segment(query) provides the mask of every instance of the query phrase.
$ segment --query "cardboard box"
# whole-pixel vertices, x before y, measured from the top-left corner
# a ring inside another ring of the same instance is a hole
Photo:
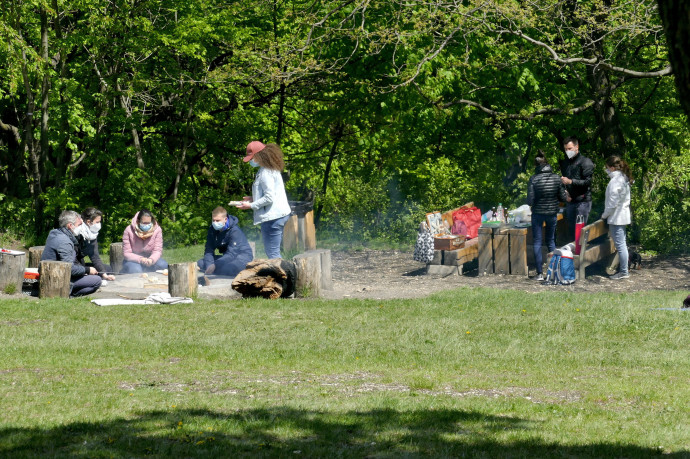
[[[434,250],[455,250],[464,247],[465,240],[465,236],[459,235],[438,235],[434,237]]]

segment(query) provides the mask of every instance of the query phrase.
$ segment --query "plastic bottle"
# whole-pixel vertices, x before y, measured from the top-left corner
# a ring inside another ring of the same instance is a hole
[[[497,221],[497,211],[496,207],[492,207],[491,216],[490,221]]]
[[[497,213],[498,221],[502,223],[506,222],[505,221],[505,218],[504,209],[501,202],[500,204],[499,202],[497,209]]]

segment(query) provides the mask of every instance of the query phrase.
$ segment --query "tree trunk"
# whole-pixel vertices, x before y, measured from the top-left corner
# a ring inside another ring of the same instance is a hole
[[[666,37],[669,56],[675,78],[679,101],[686,114],[690,118],[690,21],[690,2],[682,0],[658,0],[658,6]]]
[[[132,136],[137,162],[137,166],[140,170],[145,168],[140,140],[137,128],[133,124],[131,104],[131,100],[126,97],[121,88],[119,82],[116,83],[116,88],[119,94],[121,106],[125,111],[126,117],[132,124],[130,131]]]
[[[332,147],[329,153],[323,180],[322,189],[322,198],[315,209],[314,223],[317,227],[319,226],[320,218],[323,207],[323,201],[326,195],[330,173],[333,161],[337,155],[337,148],[339,143],[342,138],[344,130],[344,127],[342,123],[338,122],[334,129],[333,139],[334,139]]]

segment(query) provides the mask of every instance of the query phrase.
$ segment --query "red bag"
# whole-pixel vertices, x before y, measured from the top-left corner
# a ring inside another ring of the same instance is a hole
[[[467,233],[466,236],[468,240],[478,236],[478,229],[481,225],[481,211],[476,207],[463,207],[453,212],[453,221],[460,221],[464,223],[467,229]]]
[[[575,255],[579,255],[581,250],[580,241],[581,230],[585,226],[584,215],[578,215],[576,219],[575,232]]]

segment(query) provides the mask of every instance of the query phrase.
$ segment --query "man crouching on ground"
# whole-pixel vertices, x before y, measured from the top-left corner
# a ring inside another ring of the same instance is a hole
[[[76,236],[79,232],[78,227],[82,224],[82,220],[79,214],[75,211],[65,210],[59,215],[59,228],[51,230],[46,241],[41,261],[60,261],[72,263],[70,284],[71,286],[70,296],[74,297],[88,295],[96,291],[101,285],[101,277],[97,275],[97,270],[93,267],[86,267],[80,264],[77,259],[77,251],[78,243]]]
[[[207,238],[205,248],[204,258],[197,262],[200,269],[206,274],[211,274],[234,277],[253,259],[252,250],[245,235],[238,225],[238,218],[228,215],[226,209],[222,207],[216,207],[212,213],[212,222],[207,232]],[[215,254],[216,248],[221,255]]]

